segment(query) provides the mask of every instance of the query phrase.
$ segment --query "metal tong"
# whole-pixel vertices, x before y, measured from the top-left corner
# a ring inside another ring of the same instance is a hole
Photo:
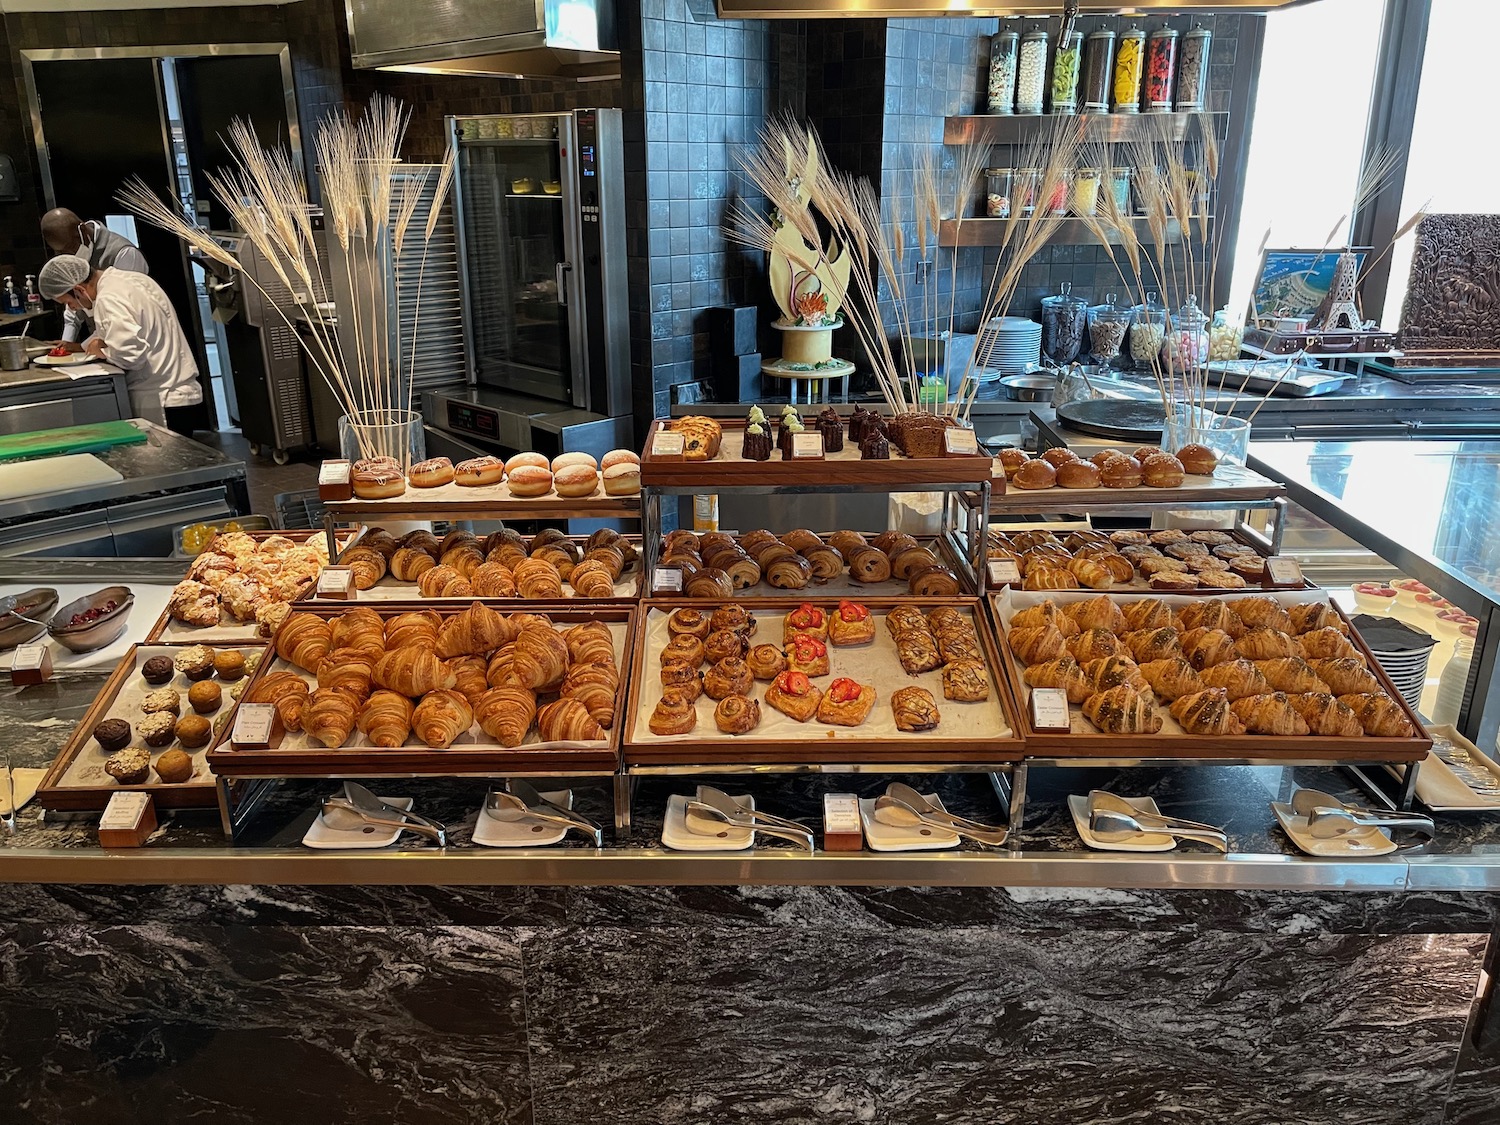
[[[344,784],[344,800],[362,812],[429,828],[446,834],[446,826],[435,819],[418,814],[386,802],[360,783],[346,780]]]
[[[987,846],[999,847],[1004,844],[1008,836],[1008,827],[988,825],[952,814],[904,783],[894,782],[888,786],[885,794],[875,800],[875,811],[880,814],[883,822],[904,827],[926,826],[953,833]]]
[[[602,829],[595,823],[569,809],[548,800],[526,781],[514,778],[507,781],[507,791],[490,790],[485,797],[484,814],[503,822],[515,822],[523,819],[553,825],[581,833],[589,837],[596,847],[602,847]]]
[[[367,825],[413,832],[430,838],[441,847],[447,847],[446,829],[440,825],[434,827],[426,823],[420,823],[367,811],[341,797],[329,797],[324,799],[321,808],[321,817],[328,826],[337,831],[357,830]]]
[[[1378,829],[1408,829],[1422,833],[1429,839],[1435,837],[1435,827],[1432,818],[1420,814],[1363,808],[1349,805],[1330,794],[1310,789],[1299,789],[1292,795],[1291,806],[1296,814],[1306,818],[1309,834],[1318,839],[1333,839],[1362,827],[1374,827]]]
[[[1155,833],[1204,842],[1227,854],[1228,850],[1227,835],[1223,829],[1209,824],[1149,813],[1138,809],[1123,798],[1104,790],[1091,790],[1089,796],[1090,831],[1102,839],[1120,839],[1130,835]]]
[[[686,800],[685,823],[689,830],[701,835],[719,835],[725,826],[749,830],[791,842],[803,847],[810,853],[814,850],[813,831],[799,822],[746,808],[726,793],[711,786],[699,785],[696,798]]]

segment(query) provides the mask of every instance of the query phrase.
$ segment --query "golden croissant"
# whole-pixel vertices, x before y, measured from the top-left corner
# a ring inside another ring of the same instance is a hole
[[[404,582],[415,582],[427,571],[436,566],[436,559],[425,551],[409,547],[401,547],[396,550],[389,563],[389,570],[393,577]]]
[[[1043,663],[1064,655],[1066,642],[1064,636],[1055,626],[1045,625],[1031,628],[1011,628],[1006,637],[1007,643],[1020,661],[1025,664]]]
[[[302,714],[303,728],[309,736],[328,748],[342,747],[354,729],[357,712],[363,701],[338,688],[320,687],[311,694]]]
[[[1242,659],[1234,659],[1202,670],[1198,677],[1207,687],[1223,689],[1231,702],[1251,696],[1271,693],[1274,689],[1252,662]]]
[[[276,651],[281,658],[310,672],[315,672],[319,663],[332,646],[332,633],[329,625],[325,620],[308,613],[292,613],[276,633]]]
[[[1310,733],[1307,723],[1292,705],[1285,693],[1278,691],[1270,694],[1247,697],[1233,702],[1230,706],[1233,713],[1251,733],[1279,736],[1302,736]]]
[[[1183,656],[1178,631],[1170,626],[1155,629],[1141,630],[1126,633],[1122,639],[1134,659],[1141,663],[1166,660]]]
[[[501,647],[489,660],[486,671],[486,680],[490,687],[508,685],[515,686],[520,684],[514,672],[515,647],[513,643]]]
[[[616,699],[619,683],[617,673],[613,666],[586,664],[573,666],[564,681],[561,690],[561,697],[576,700],[584,705],[589,714],[601,728],[610,729],[615,722]]]
[[[1179,656],[1146,662],[1140,664],[1140,673],[1158,697],[1163,700],[1170,702],[1191,694],[1202,692],[1205,687],[1204,681],[1186,660]]]
[[[330,648],[334,650],[345,649],[354,649],[370,653],[377,659],[386,649],[384,622],[377,612],[367,607],[354,607],[332,620]]]
[[[519,593],[522,597],[535,600],[542,599],[556,599],[562,597],[562,583],[560,574],[554,566],[542,559],[530,558],[515,563],[513,571]]]
[[[1076,622],[1070,617],[1052,600],[1048,599],[1038,604],[1016,612],[1012,617],[1009,625],[1011,629],[1036,627],[1050,625],[1058,629],[1066,637],[1076,635],[1080,630]]]
[[[1104,692],[1121,685],[1127,685],[1139,692],[1148,692],[1148,686],[1137,665],[1127,656],[1115,656],[1091,661],[1082,664],[1083,670],[1094,686],[1095,692]]]
[[[1325,628],[1331,628],[1342,634],[1348,633],[1348,626],[1338,612],[1331,606],[1325,603],[1315,602],[1291,606],[1288,612],[1294,632],[1299,635]]]
[[[1186,657],[1196,670],[1201,670],[1235,659],[1234,641],[1230,634],[1218,628],[1200,627],[1184,633],[1180,639],[1181,646]]]
[[[1306,659],[1331,659],[1344,657],[1357,659],[1364,664],[1364,659],[1346,635],[1330,626],[1307,632],[1297,637],[1301,655]]]
[[[1090,696],[1084,703],[1082,709],[1086,718],[1102,733],[1114,734],[1158,733],[1164,723],[1149,694],[1142,694],[1126,684]]]
[[[448,667],[455,677],[454,689],[465,695],[472,703],[489,689],[487,678],[487,662],[481,656],[461,656],[448,661]]]
[[[357,720],[358,728],[374,746],[385,748],[402,747],[410,734],[415,705],[405,695],[390,691],[381,690],[373,693],[360,710]]]
[[[1060,688],[1066,692],[1070,703],[1081,703],[1094,693],[1093,682],[1072,657],[1064,656],[1054,660],[1026,667],[1023,674],[1024,681],[1030,686]]]
[[[512,667],[512,674],[520,685],[539,692],[550,690],[561,684],[569,668],[570,659],[567,645],[562,636],[549,626],[532,626],[522,630],[515,640]]]
[[[1250,627],[1235,641],[1235,652],[1237,657],[1254,661],[1278,659],[1299,656],[1300,649],[1294,638],[1287,633],[1263,627]]]
[[[474,704],[475,718],[484,732],[506,748],[513,748],[521,745],[529,731],[537,710],[535,693],[520,686],[500,686],[485,692]]]
[[[1171,610],[1164,601],[1154,598],[1147,598],[1122,605],[1121,609],[1126,621],[1127,631],[1136,631],[1169,627],[1174,627],[1177,623]]]
[[[578,596],[586,598],[608,598],[614,596],[614,578],[605,563],[597,560],[586,560],[573,568],[569,578],[570,583]]]
[[[360,545],[349,548],[340,558],[339,565],[351,568],[355,589],[364,590],[371,589],[388,572],[385,556],[378,551],[366,546]]]
[[[1099,628],[1118,633],[1126,631],[1126,623],[1122,610],[1106,595],[1099,595],[1093,598],[1073,603],[1065,611],[1081,629]]]
[[[1231,599],[1229,603],[1230,610],[1243,624],[1246,628],[1265,627],[1288,633],[1293,632],[1292,619],[1286,610],[1275,600],[1267,597],[1256,596]]]
[[[1130,655],[1126,645],[1115,633],[1102,629],[1088,629],[1066,640],[1067,651],[1080,663],[1119,655]]]
[[[417,647],[407,647],[387,653],[375,665],[373,679],[377,686],[412,697],[422,696],[431,691],[454,687],[456,677],[433,651]]]
[[[478,548],[468,544],[451,547],[440,556],[439,565],[450,567],[466,579],[485,561],[484,556]]]
[[[360,702],[369,695],[372,688],[373,669],[379,657],[363,650],[351,648],[335,648],[328,653],[318,665],[317,678],[319,689],[337,688]]]
[[[463,655],[487,654],[497,649],[513,638],[503,615],[479,602],[474,602],[466,609],[447,618],[440,629],[437,648],[438,655],[447,658]]]
[[[427,610],[404,613],[390,619],[386,626],[386,649],[391,650],[414,646],[435,650],[442,620],[436,612]]]
[[[424,572],[417,580],[418,591],[424,597],[462,597],[473,596],[472,584],[455,568],[445,565],[438,565]]]
[[[474,597],[516,597],[519,592],[512,572],[500,562],[488,561],[473,571],[469,578]]]
[[[1232,635],[1242,629],[1238,619],[1230,611],[1223,599],[1205,599],[1185,605],[1178,613],[1178,625],[1184,633],[1199,629],[1207,629],[1218,630]]]
[[[1172,702],[1169,708],[1170,713],[1188,734],[1204,736],[1240,735],[1245,733],[1245,727],[1232,710],[1232,705],[1223,689],[1211,688],[1201,691],[1181,696]]]
[[[245,702],[273,704],[286,729],[293,732],[301,730],[304,711],[309,695],[309,686],[297,673],[286,671],[277,671],[264,676],[245,696]]]
[[[600,622],[590,622],[569,628],[563,635],[572,664],[602,664],[613,665],[615,661],[613,638],[607,625]]]
[[[455,690],[438,689],[424,695],[413,713],[413,729],[418,739],[430,748],[446,749],[461,735],[467,732],[473,724],[473,713],[467,697]]]
[[[1360,738],[1365,732],[1356,714],[1349,705],[1327,693],[1290,694],[1289,700],[1308,726],[1312,734],[1322,737]]]
[[[583,704],[573,699],[560,699],[539,709],[536,722],[543,742],[570,742],[602,740],[606,737],[605,732],[591,716]]]
[[[1339,701],[1349,706],[1359,720],[1365,734],[1376,737],[1413,737],[1416,732],[1405,711],[1396,701],[1383,692],[1350,694],[1339,697]]]
[[[1254,661],[1257,667],[1276,691],[1292,694],[1313,693],[1329,693],[1329,687],[1304,660],[1296,657]]]
[[[1315,674],[1326,683],[1333,695],[1379,692],[1383,690],[1380,680],[1366,667],[1363,660],[1355,657],[1338,657],[1311,661],[1311,667]]]

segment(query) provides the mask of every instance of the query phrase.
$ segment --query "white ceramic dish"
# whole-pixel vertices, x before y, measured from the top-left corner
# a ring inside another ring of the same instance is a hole
[[[1307,829],[1307,820],[1293,811],[1290,805],[1280,802],[1272,802],[1272,808],[1283,829],[1295,845],[1306,854],[1321,858],[1353,858],[1385,855],[1397,850],[1397,844],[1384,832],[1372,826],[1361,827],[1336,838],[1320,839],[1312,836]]]
[[[1176,847],[1177,839],[1170,835],[1159,833],[1137,833],[1122,841],[1105,841],[1096,836],[1090,828],[1089,804],[1087,795],[1069,795],[1068,806],[1080,838],[1088,847],[1098,850],[1130,852],[1156,852],[1172,850]],[[1142,813],[1162,815],[1153,798],[1147,797],[1132,798],[1126,797],[1125,801]]]
[[[44,354],[36,357],[33,361],[35,365],[43,367],[69,367],[98,361],[94,357],[85,352],[80,351],[71,353],[66,356],[53,356]]]
[[[401,834],[402,829],[389,829],[373,825],[351,830],[340,830],[329,827],[319,813],[301,841],[307,847],[326,850],[361,849],[377,849],[387,847],[395,843]],[[412,797],[381,797],[384,802],[409,812],[413,804]]]
[[[882,852],[894,852],[949,849],[958,847],[962,841],[956,833],[926,826],[909,827],[883,823],[877,817],[874,799],[860,799],[859,804],[861,818],[868,847],[872,850]],[[922,794],[939,808],[943,808],[941,800],[933,793]]]
[[[512,822],[501,821],[487,815],[481,807],[471,838],[475,844],[488,847],[511,848],[547,846],[562,842],[568,829],[526,818]],[[571,811],[573,804],[573,795],[571,790],[540,793],[543,798]]]
[[[1356,606],[1371,613],[1383,615],[1388,614],[1398,601],[1397,597],[1376,595],[1362,592],[1353,588],[1352,592]]]
[[[718,836],[708,836],[691,832],[686,826],[686,803],[690,798],[684,795],[672,795],[669,799],[661,837],[662,844],[670,849],[691,852],[741,851],[754,846],[754,834],[753,830],[732,828],[726,825]],[[746,812],[754,809],[754,798],[747,795],[733,798]]]

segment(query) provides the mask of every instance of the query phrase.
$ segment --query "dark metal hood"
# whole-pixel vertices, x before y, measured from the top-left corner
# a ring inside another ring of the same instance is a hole
[[[615,78],[621,74],[614,18],[614,0],[347,0],[347,16],[353,66],[360,68],[520,78],[560,78],[587,82]]]
[[[808,18],[885,18],[953,16],[1056,16],[1062,13],[1064,0],[883,0],[716,0],[719,15],[723,18],[803,19]],[[1309,3],[1313,0],[1135,0],[1134,4],[1117,0],[1079,0],[1078,9],[1082,14],[1123,14],[1132,15],[1167,14],[1192,11],[1262,12]]]

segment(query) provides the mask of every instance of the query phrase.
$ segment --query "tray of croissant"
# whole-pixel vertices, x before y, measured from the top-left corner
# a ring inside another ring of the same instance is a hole
[[[1018,759],[1020,751],[1012,700],[998,671],[998,652],[981,602],[976,599],[934,599],[919,606],[893,598],[858,601],[823,597],[742,602],[646,601],[640,606],[624,735],[624,759],[629,765],[720,764],[999,763]]]
[[[683,597],[696,599],[805,596],[865,598],[887,596],[951,597],[974,593],[964,565],[955,565],[948,543],[941,539],[918,539],[895,530],[868,535],[846,529],[822,535],[800,528],[778,536],[764,529],[734,535],[727,532],[694,532],[679,528],[664,535],[657,567],[681,569]]]
[[[416,610],[393,607],[310,605],[296,609],[276,633],[273,658],[265,660],[244,691],[243,701],[273,704],[288,733],[273,749],[235,749],[231,730],[223,733],[208,753],[213,771],[226,776],[437,776],[532,771],[614,772],[618,762],[617,714],[624,697],[621,676],[629,651],[634,609],[628,606],[559,604],[509,614],[477,601]]]
[[[553,528],[527,538],[508,528],[484,537],[460,528],[440,537],[421,529],[396,538],[377,526],[341,552],[338,563],[351,569],[358,602],[447,602],[497,598],[553,602],[574,598],[590,600],[632,600],[638,597],[641,577],[639,537],[628,537],[604,528],[587,537],[573,538]],[[322,601],[315,585],[306,594],[307,601]]]
[[[1265,561],[1258,549],[1230,531],[1165,529],[1103,531],[1085,528],[1059,533],[1047,528],[1015,528],[1003,530],[992,527],[988,534],[988,558],[1014,560],[1025,590],[1151,590],[1164,593],[1261,589],[1265,579]]]
[[[1348,619],[1321,589],[1210,596],[1006,591],[991,596],[1007,676],[1016,699],[1028,752],[1043,750],[1079,757],[1147,753],[1153,757],[1413,761],[1424,759],[1432,741]],[[1070,731],[1036,731],[1031,720],[1030,695],[1038,687],[1062,689],[1069,700]]]

